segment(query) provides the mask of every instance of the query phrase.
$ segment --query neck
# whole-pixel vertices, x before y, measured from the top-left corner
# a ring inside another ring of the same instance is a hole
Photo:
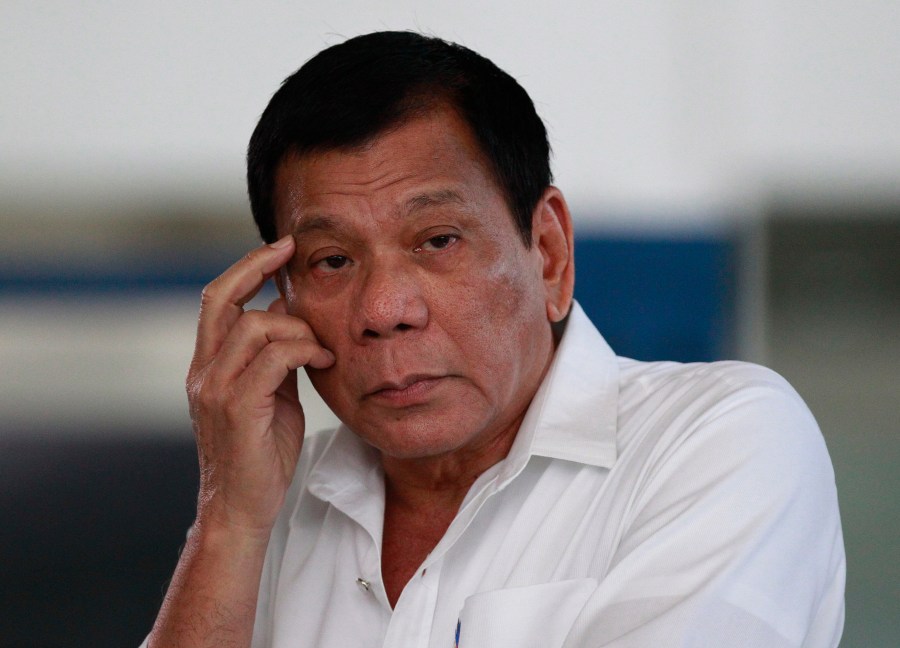
[[[399,460],[383,456],[386,495],[382,546],[382,572],[386,591],[391,607],[395,605],[405,585],[444,536],[472,484],[483,472],[506,456],[518,429],[520,419],[516,422],[513,434],[499,436],[489,446],[471,456],[472,462],[465,460],[471,454],[457,452],[441,457]]]
[[[502,431],[474,447],[469,447],[433,457],[400,459],[383,455],[382,459],[388,499],[400,507],[420,510],[451,509],[455,513],[471,486],[482,473],[506,457],[514,441],[524,415],[524,412]]]

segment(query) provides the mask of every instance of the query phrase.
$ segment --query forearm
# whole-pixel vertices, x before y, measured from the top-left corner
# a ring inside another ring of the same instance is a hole
[[[218,528],[208,525],[198,525],[192,532],[186,544],[148,643],[149,648],[182,648],[206,646],[231,647],[249,647],[251,642],[260,580],[268,540],[268,536]]]

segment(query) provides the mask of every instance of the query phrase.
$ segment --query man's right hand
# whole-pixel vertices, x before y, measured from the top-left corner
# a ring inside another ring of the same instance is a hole
[[[307,323],[286,313],[281,298],[272,304],[267,311],[244,311],[243,306],[254,297],[266,281],[292,258],[294,239],[287,237],[252,251],[207,286],[203,292],[195,351],[187,379],[187,389],[198,448],[201,475],[197,525],[212,525],[221,530],[268,537],[291,480],[300,453],[304,432],[304,418],[297,392],[297,368],[307,364],[321,370],[334,364],[334,355],[320,345]]]
[[[334,364],[334,355],[319,344],[307,323],[287,314],[280,299],[265,312],[242,310],[244,306],[273,274],[286,264],[294,250],[293,238],[288,237],[254,250],[207,286],[203,293],[196,346],[187,381],[190,409],[197,440],[201,477],[197,519],[183,551],[155,625],[146,643],[151,648],[182,648],[213,645],[250,646],[260,581],[269,535],[292,478],[303,441],[304,419],[297,392],[296,369],[307,364],[321,370]]]

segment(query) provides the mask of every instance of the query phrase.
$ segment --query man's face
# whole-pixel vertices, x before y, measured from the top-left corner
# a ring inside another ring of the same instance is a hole
[[[323,346],[334,353],[337,362],[330,369],[308,371],[312,383],[334,412],[357,434],[391,458],[422,458],[488,446],[513,437],[552,356],[553,342],[548,315],[548,292],[544,275],[546,255],[538,244],[526,250],[504,199],[487,170],[482,155],[464,122],[450,109],[439,109],[417,118],[354,151],[332,151],[286,160],[279,169],[276,190],[278,236],[294,232],[297,252],[286,268],[283,285],[289,313],[306,320]]]

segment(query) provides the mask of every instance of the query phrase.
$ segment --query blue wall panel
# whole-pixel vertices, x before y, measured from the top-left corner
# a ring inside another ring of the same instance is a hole
[[[644,360],[708,361],[722,358],[732,353],[734,285],[734,246],[729,240],[716,238],[690,239],[605,238],[579,237],[575,245],[576,269],[576,297],[617,354]]]

